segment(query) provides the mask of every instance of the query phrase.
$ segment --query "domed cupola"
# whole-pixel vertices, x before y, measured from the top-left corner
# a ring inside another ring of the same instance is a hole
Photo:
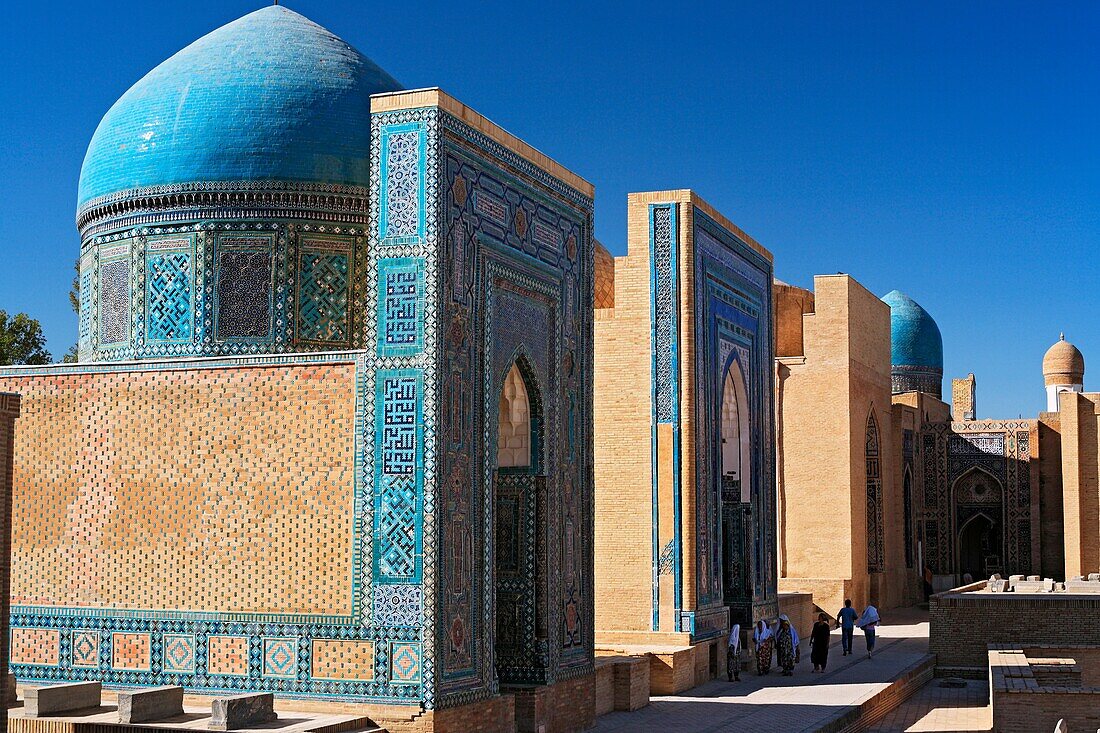
[[[80,339],[81,360],[274,352],[356,347],[353,304],[359,302],[361,242],[369,216],[370,95],[402,89],[392,77],[337,36],[286,7],[270,6],[249,14],[202,37],[147,73],[110,108],[94,133],[80,174],[77,221],[82,236]]]
[[[893,393],[919,391],[942,399],[943,357],[942,336],[937,325],[928,312],[909,296],[895,290],[883,296],[882,300],[891,307],[891,376]]]
[[[1044,356],[1042,364],[1047,396],[1047,410],[1053,412],[1059,411],[1059,394],[1063,392],[1082,392],[1085,367],[1084,357],[1080,350],[1064,338],[1064,334],[1060,334],[1059,340],[1050,347]]]

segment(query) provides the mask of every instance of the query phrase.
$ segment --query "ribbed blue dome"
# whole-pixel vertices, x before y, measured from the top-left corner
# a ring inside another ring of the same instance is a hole
[[[368,182],[370,134],[369,96],[402,88],[390,75],[326,29],[282,6],[269,6],[247,15],[204,36],[156,67],[126,92],[105,115],[92,138],[81,172],[77,204],[132,188],[207,181],[277,180],[366,186]]]
[[[942,338],[939,328],[928,312],[911,298],[897,290],[893,290],[881,299],[891,307],[891,360],[893,366],[930,367],[942,370],[943,364],[943,349]]]

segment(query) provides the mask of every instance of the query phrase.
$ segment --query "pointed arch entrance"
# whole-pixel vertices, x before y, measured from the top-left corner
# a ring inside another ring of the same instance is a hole
[[[751,535],[750,504],[752,482],[750,405],[740,361],[732,357],[725,374],[721,394],[719,467],[721,504],[722,570],[722,595],[724,604],[731,607],[742,606],[753,597],[751,562],[753,544]]]
[[[499,682],[507,687],[546,684],[548,663],[545,576],[546,497],[543,464],[542,397],[530,363],[519,353],[499,382],[494,502],[495,670]]]
[[[960,582],[968,573],[972,580],[984,578],[1003,571],[1005,554],[1004,539],[1005,513],[1003,484],[997,475],[979,466],[974,466],[958,477],[953,484],[951,492],[955,513],[955,571]]]

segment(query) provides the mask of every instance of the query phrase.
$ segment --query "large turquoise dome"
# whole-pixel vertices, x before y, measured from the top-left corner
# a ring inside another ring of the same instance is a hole
[[[370,94],[402,89],[396,80],[341,39],[301,15],[280,6],[269,6],[247,15],[204,36],[156,67],[126,92],[105,115],[92,137],[80,175],[78,202],[80,208],[114,194],[155,187],[214,182],[271,181],[367,186],[369,176]]]
[[[942,336],[936,323],[929,313],[913,299],[897,290],[892,290],[881,299],[891,307],[891,355],[893,386],[894,392],[921,391],[940,397],[942,393],[943,352]]]

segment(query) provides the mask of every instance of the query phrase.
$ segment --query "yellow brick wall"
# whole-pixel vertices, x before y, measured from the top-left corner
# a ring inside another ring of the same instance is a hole
[[[1065,577],[1100,572],[1100,393],[1084,394],[1065,392],[1060,395],[1061,448],[1064,520]]]
[[[13,523],[12,604],[96,608],[202,610],[228,612],[350,614],[353,499],[354,365],[331,365],[117,372],[0,378],[0,390],[23,394],[23,416],[16,436]]]
[[[595,353],[594,363],[595,564],[596,624],[597,631],[645,630],[650,628],[652,608],[652,569],[651,365],[650,290],[648,224],[645,205],[628,206],[629,255],[615,260],[613,317],[597,317],[594,326]]]

